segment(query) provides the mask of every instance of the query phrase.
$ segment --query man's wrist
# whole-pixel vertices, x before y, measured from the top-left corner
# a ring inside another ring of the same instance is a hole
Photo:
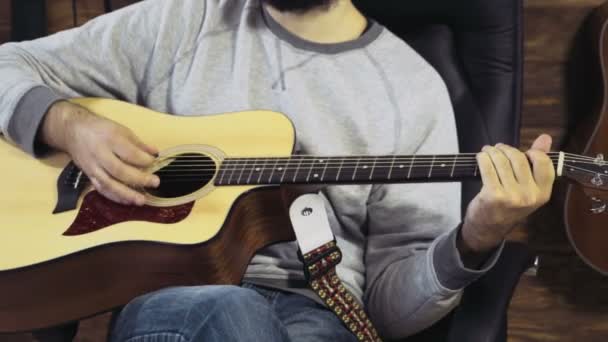
[[[456,241],[456,246],[464,265],[468,268],[477,269],[481,267],[492,253],[500,244],[503,240],[495,241],[489,237],[485,236],[480,230],[465,222],[462,226],[458,233]]]
[[[456,247],[459,253],[464,266],[470,269],[479,269],[483,265],[490,255],[490,251],[479,251],[474,249],[464,240],[462,232],[463,228],[461,228],[457,235],[456,242]]]
[[[67,147],[67,131],[69,123],[71,119],[71,112],[69,107],[73,105],[68,102],[63,100],[54,103],[48,110],[43,119],[41,129],[39,133],[38,140],[42,143],[59,150],[66,151]]]

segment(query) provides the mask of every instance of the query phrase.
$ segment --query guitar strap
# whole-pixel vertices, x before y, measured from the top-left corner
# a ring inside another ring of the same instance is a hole
[[[340,319],[351,332],[356,336],[359,341],[372,342],[382,342],[376,330],[365,312],[363,307],[343,284],[336,273],[336,266],[340,263],[342,256],[330,227],[323,199],[319,194],[304,194],[296,198],[290,205],[289,214],[299,247],[307,280],[311,288]]]

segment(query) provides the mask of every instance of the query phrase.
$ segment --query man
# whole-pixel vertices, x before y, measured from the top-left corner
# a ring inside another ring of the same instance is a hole
[[[158,186],[159,179],[140,170],[154,161],[154,142],[142,142],[127,129],[62,100],[83,95],[118,98],[177,115],[230,112],[262,107],[287,113],[296,126],[301,154],[337,155],[457,153],[457,137],[451,105],[443,81],[425,61],[397,37],[359,12],[349,0],[150,0],[100,18],[80,28],[32,42],[6,45],[0,49],[0,115],[3,133],[31,155],[40,156],[49,148],[66,151],[91,179],[97,191],[123,204],[143,205],[144,196],[133,189]],[[547,155],[552,139],[543,134],[526,154],[506,145],[486,146],[477,156],[484,187],[470,205],[461,225],[459,184],[421,184],[329,187],[323,194],[332,228],[344,256],[337,272],[346,285],[365,306],[381,335],[390,339],[405,337],[430,326],[457,305],[463,288],[492,267],[511,228],[549,200],[555,172]],[[357,341],[354,335],[302,284],[303,274],[295,243],[284,243],[262,250],[250,263],[242,287],[222,286],[178,287],[163,290],[134,299],[117,316],[110,336],[115,341]]]

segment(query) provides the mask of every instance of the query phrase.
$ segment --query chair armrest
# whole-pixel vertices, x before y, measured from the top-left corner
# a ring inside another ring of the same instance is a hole
[[[72,342],[77,334],[78,330],[79,322],[74,322],[62,326],[45,329],[36,331],[32,333],[35,341],[40,342]]]
[[[507,242],[499,259],[493,268],[485,275],[465,289],[461,303],[454,312],[448,337],[449,342],[463,341],[472,342],[505,342],[507,331],[507,313],[509,304],[522,273],[533,264],[534,256],[527,245],[520,242]]]

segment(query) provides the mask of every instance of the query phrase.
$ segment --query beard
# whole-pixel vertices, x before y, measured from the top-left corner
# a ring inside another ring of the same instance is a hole
[[[327,9],[337,0],[262,0],[262,2],[266,3],[279,11],[283,12],[287,12],[302,13],[315,9]]]

